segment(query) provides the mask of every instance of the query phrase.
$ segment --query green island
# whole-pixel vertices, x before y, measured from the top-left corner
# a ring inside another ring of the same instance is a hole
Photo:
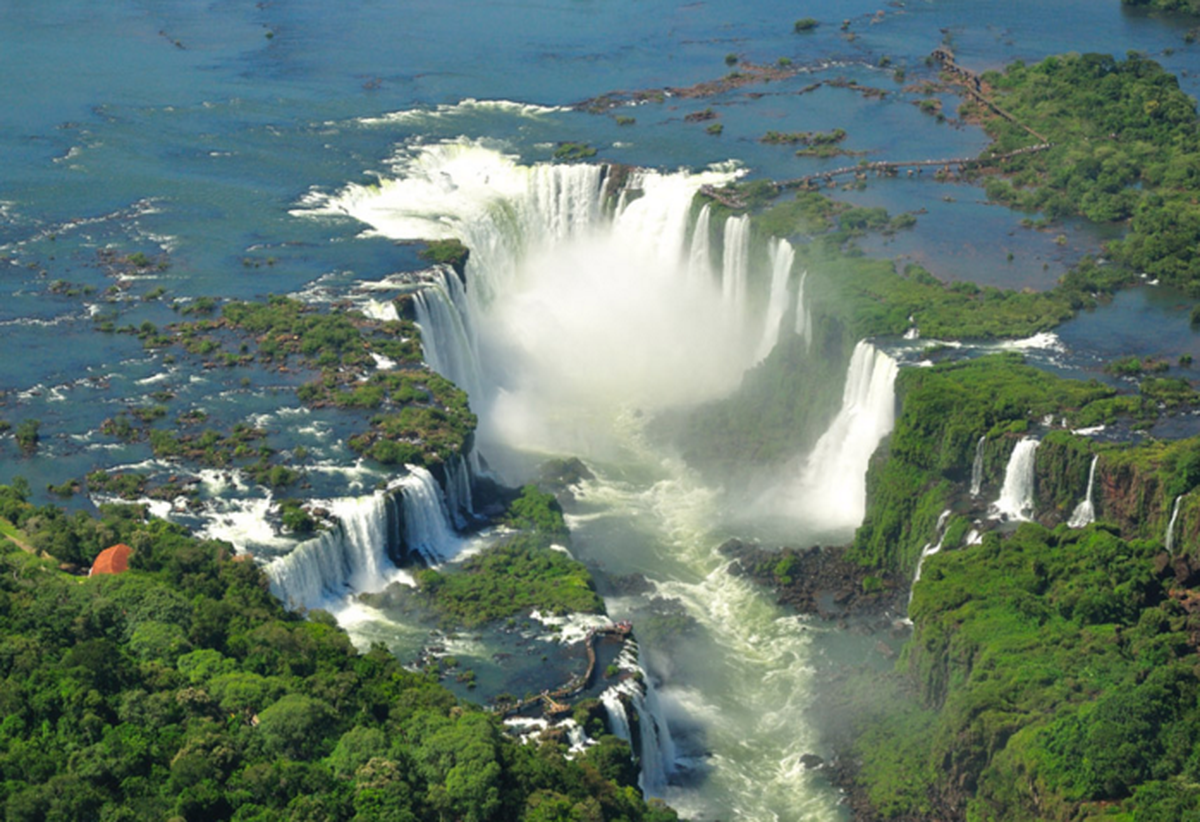
[[[359,654],[328,614],[288,612],[269,592],[261,566],[234,556],[227,544],[193,538],[180,526],[148,518],[138,506],[103,506],[98,517],[28,503],[26,486],[0,487],[0,613],[7,627],[0,645],[0,774],[0,794],[9,820],[152,819],[489,820],[621,819],[629,822],[677,819],[674,812],[641,796],[628,744],[603,732],[581,702],[582,718],[600,738],[584,755],[568,759],[565,742],[548,736],[539,744],[522,744],[504,731],[498,715],[461,702],[428,675],[409,671],[381,645]],[[82,578],[59,571],[58,562],[88,561],[112,542],[130,546],[129,570]],[[530,490],[508,515],[511,523],[537,522],[554,530],[553,506]]]
[[[549,614],[604,613],[604,605],[585,566],[557,548],[569,543],[569,534],[555,497],[527,484],[510,504],[503,523],[519,531],[447,571],[425,568],[415,572],[416,590],[397,585],[380,594],[362,595],[363,602],[388,605],[429,618],[450,629],[471,629],[536,609]]]
[[[1106,250],[1126,278],[1143,273],[1194,294],[1200,290],[1200,261],[1195,252],[1200,231],[1200,207],[1191,201],[1200,165],[1200,136],[1197,132],[1195,101],[1180,89],[1176,78],[1150,59],[1132,53],[1124,60],[1097,54],[1054,56],[1032,66],[1013,64],[1002,73],[988,72],[982,75],[995,100],[1014,119],[985,114],[978,100],[964,106],[964,116],[986,118],[985,127],[994,140],[992,151],[1003,153],[1034,144],[1033,129],[1052,145],[1047,151],[1017,155],[999,163],[999,174],[985,180],[988,195],[995,200],[1054,219],[1077,214],[1095,222],[1128,222],[1126,236]],[[1110,287],[1107,278],[1088,279],[1092,288]]]
[[[211,368],[251,368],[311,372],[317,376],[297,387],[299,401],[313,407],[335,407],[359,415],[362,429],[347,440],[352,449],[384,465],[435,466],[465,452],[476,423],[463,391],[423,364],[419,329],[411,319],[376,321],[352,311],[321,312],[294,299],[273,296],[261,303],[231,301],[220,305],[209,298],[175,305],[186,316],[220,314],[181,322],[161,331],[151,323],[107,330],[137,334],[149,348],[179,347]],[[226,433],[212,429],[188,430],[206,421],[203,412],[191,409],[176,417],[176,431],[153,425],[169,415],[166,404],[121,411],[103,424],[102,432],[123,442],[149,441],[155,456],[181,458],[211,467],[239,467],[258,483],[273,487],[290,486],[300,478],[296,453],[281,454],[261,443],[267,433],[239,423]],[[432,262],[460,267],[466,262],[467,251],[457,240],[430,243],[421,255]],[[107,491],[104,480],[95,474],[92,487]],[[372,354],[392,362],[388,369],[380,368]],[[398,298],[398,310],[406,310],[403,298]],[[169,393],[159,399],[168,402],[173,398]]]

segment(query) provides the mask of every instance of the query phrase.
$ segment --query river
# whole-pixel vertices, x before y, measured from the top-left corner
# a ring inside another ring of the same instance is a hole
[[[1180,75],[1183,88],[1196,94],[1200,53],[1182,41],[1193,21],[1084,0],[1054,3],[927,0],[903,3],[567,2],[320,4],[58,3],[51,7],[12,0],[1,5],[0,70],[6,79],[0,111],[0,332],[11,354],[0,368],[0,420],[40,420],[42,441],[35,455],[23,456],[11,435],[0,435],[0,482],[25,476],[37,493],[97,469],[188,473],[188,467],[154,460],[146,443],[122,443],[100,432],[101,422],[123,409],[168,401],[171,415],[203,409],[214,428],[249,420],[266,429],[272,447],[308,451],[306,495],[325,500],[348,521],[379,502],[372,490],[396,478],[358,461],[344,443],[348,425],[335,411],[301,409],[293,393],[298,377],[267,370],[205,370],[185,357],[145,350],[135,336],[96,333],[96,315],[111,315],[118,325],[173,322],[172,302],[288,294],[323,305],[349,299],[366,308],[396,274],[427,269],[410,239],[457,236],[473,249],[462,315],[471,351],[441,352],[480,415],[478,454],[505,483],[520,483],[548,456],[580,456],[596,475],[579,486],[569,515],[575,556],[613,576],[643,574],[650,592],[607,599],[614,618],[645,619],[655,600],[675,602],[692,627],[640,649],[671,744],[655,791],[694,819],[831,820],[845,817],[837,792],[800,757],[829,754],[810,709],[822,676],[841,665],[886,665],[874,639],[785,613],[761,590],[727,572],[717,546],[732,536],[796,545],[846,540],[856,523],[865,460],[885,428],[887,357],[874,358],[823,458],[838,468],[835,494],[816,495],[814,457],[798,453],[750,517],[727,489],[702,480],[647,432],[657,411],[726,395],[782,332],[797,333],[798,279],[773,287],[767,255],[731,224],[712,248],[697,244],[690,195],[702,184],[742,177],[792,178],[840,165],[757,140],[768,131],[847,131],[843,147],[881,161],[973,155],[987,143],[980,130],[924,115],[906,86],[932,75],[925,56],[947,40],[963,65],[982,70],[1063,51],[1143,51]],[[897,212],[922,210],[913,229],[867,248],[872,253],[918,260],[940,278],[1045,288],[1081,253],[1095,250],[1106,235],[1084,225],[1066,226],[1067,244],[1019,226],[1021,215],[987,203],[979,188],[901,178],[835,196]],[[1147,285],[1061,327],[1039,364],[1087,376],[1118,354],[1200,355],[1181,295]],[[293,550],[263,519],[273,496],[231,472],[198,472],[207,508],[196,514],[158,508],[271,560]],[[608,91],[685,87],[736,71],[739,63],[781,64],[798,69],[794,76],[698,99],[680,96],[592,115],[569,106]],[[427,641],[427,633],[344,602],[330,604],[359,641],[382,640],[407,655]],[[609,218],[600,189],[603,162],[649,169]],[[555,148],[574,141],[599,149],[588,166],[554,163]],[[358,566],[347,582],[360,591],[394,578],[395,570]],[[134,270],[118,260],[137,251],[162,264]],[[883,98],[827,82],[838,78],[888,91]],[[792,22],[808,15],[821,21],[810,33],[795,33]],[[476,546],[442,534],[428,539],[467,552]],[[716,120],[686,119],[711,107]],[[326,601],[320,581],[308,597]]]

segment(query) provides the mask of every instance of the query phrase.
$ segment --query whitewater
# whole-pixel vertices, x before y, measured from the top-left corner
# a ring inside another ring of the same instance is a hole
[[[428,363],[469,391],[479,422],[476,451],[508,483],[523,481],[547,456],[581,456],[596,475],[575,488],[577,504],[569,513],[574,555],[613,574],[643,574],[653,589],[649,594],[608,598],[611,616],[636,620],[655,596],[682,606],[696,630],[662,647],[642,641],[641,662],[650,676],[642,706],[654,719],[654,740],[642,757],[643,787],[696,819],[842,819],[837,795],[820,774],[801,764],[805,754],[826,753],[809,717],[825,626],[782,612],[761,589],[729,573],[718,548],[734,527],[724,490],[709,486],[646,433],[656,412],[724,396],[788,333],[812,342],[813,307],[805,302],[806,271],[794,271],[795,252],[786,240],[755,241],[747,217],[716,219],[708,206],[692,207],[699,187],[732,182],[739,172],[726,166],[699,172],[636,169],[614,183],[607,165],[525,164],[487,144],[463,139],[399,148],[375,183],[309,193],[293,213],[312,220],[356,220],[362,240],[460,239],[471,252],[463,275],[444,267],[433,271],[415,303]],[[816,529],[848,536],[864,514],[866,462],[893,422],[895,361],[864,340],[849,363],[841,410],[811,454],[799,455],[762,505],[789,521],[797,542]],[[630,734],[612,692],[604,700],[617,733]]]

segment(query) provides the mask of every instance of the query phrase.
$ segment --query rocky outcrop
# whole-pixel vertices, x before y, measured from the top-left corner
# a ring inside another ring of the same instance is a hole
[[[841,619],[853,616],[874,617],[888,613],[903,605],[905,585],[896,580],[873,575],[878,573],[846,558],[847,547],[822,547],[769,549],[732,538],[720,547],[720,552],[732,560],[729,570],[736,575],[750,578],[771,588],[775,593],[779,603],[800,613],[816,615],[826,619]]]

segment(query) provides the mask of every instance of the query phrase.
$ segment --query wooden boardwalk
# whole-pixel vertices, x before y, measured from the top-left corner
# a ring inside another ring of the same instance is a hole
[[[586,689],[594,679],[597,662],[595,644],[600,638],[613,637],[625,641],[632,632],[632,625],[628,622],[623,621],[589,631],[585,640],[585,644],[588,663],[585,673],[574,677],[562,686],[552,691],[544,691],[536,696],[503,705],[497,708],[501,716],[506,718],[518,714],[524,709],[538,703],[542,703],[544,712],[551,715],[559,715],[570,711],[573,706],[563,701],[573,698]]]
[[[867,162],[820,172],[776,183],[782,188],[799,188],[810,187],[815,181],[822,180],[831,182],[834,177],[855,174],[895,175],[904,169],[919,169],[927,167],[941,167],[948,173],[955,169],[961,171],[972,166],[989,165],[1007,160],[1021,155],[1040,152],[1053,147],[1049,142],[1036,145],[997,155],[910,161],[887,161]]]

